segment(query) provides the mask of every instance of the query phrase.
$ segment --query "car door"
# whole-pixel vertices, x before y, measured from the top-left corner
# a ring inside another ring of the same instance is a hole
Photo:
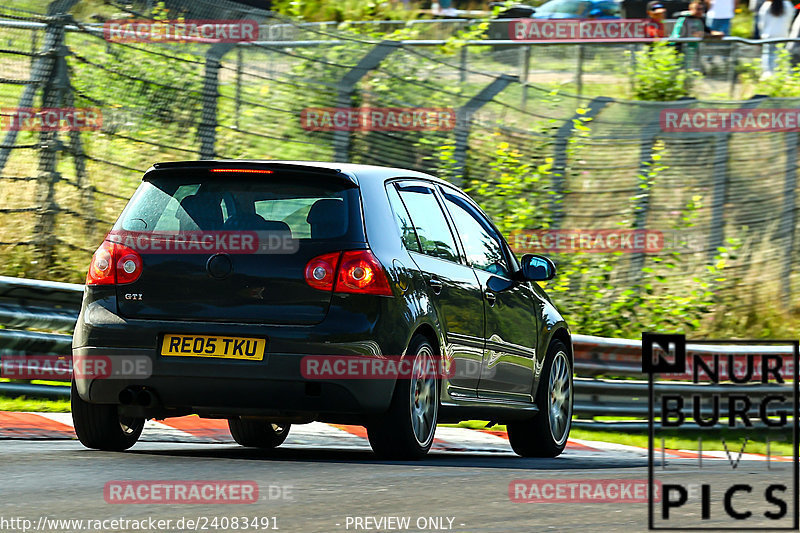
[[[454,373],[445,384],[448,395],[475,397],[480,374],[484,349],[484,316],[482,290],[473,269],[463,263],[462,255],[449,222],[442,209],[441,201],[432,184],[420,181],[402,181],[394,183],[416,233],[418,246],[408,251],[430,287],[429,293],[443,328],[446,345],[444,349],[454,362]]]
[[[528,282],[519,282],[512,279],[519,266],[502,238],[492,224],[470,199],[455,189],[448,187],[441,187],[444,204],[452,220],[468,262],[478,278],[485,302],[485,347],[480,380],[478,386],[478,397],[494,398],[521,401],[532,401],[532,386],[535,369],[537,332],[535,298]]]

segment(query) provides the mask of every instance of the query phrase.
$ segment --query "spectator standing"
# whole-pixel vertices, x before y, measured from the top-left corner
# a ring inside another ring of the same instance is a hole
[[[800,15],[796,14],[789,33],[789,38],[797,39],[800,38]],[[787,44],[787,48],[793,56],[793,63],[797,63],[800,62],[800,43],[796,42],[791,42]],[[800,3],[795,5],[795,11],[800,10]]]
[[[787,38],[794,15],[795,9],[791,2],[787,0],[766,0],[758,12],[758,22],[759,32],[762,39],[770,39]],[[778,47],[778,43],[763,43],[762,48],[762,79],[772,76],[775,70]]]
[[[697,38],[721,37],[723,33],[711,29],[705,22],[706,4],[701,0],[692,0],[689,6],[688,12],[683,12],[676,21],[670,36],[672,38],[688,38],[692,37]],[[699,43],[695,42],[681,43],[676,44],[676,48],[680,51],[684,52],[684,59],[688,68],[699,69],[699,62],[698,53]]]
[[[711,30],[719,32],[723,35],[730,35],[731,23],[734,14],[735,4],[735,0],[711,0],[711,4],[707,14],[707,16]]]
[[[666,15],[666,7],[658,0],[653,0],[647,3],[647,14],[650,23],[647,27],[647,37],[656,38],[664,38],[664,28],[663,21]]]

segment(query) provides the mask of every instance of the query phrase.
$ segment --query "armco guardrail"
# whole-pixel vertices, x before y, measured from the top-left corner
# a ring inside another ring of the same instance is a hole
[[[575,355],[575,388],[574,411],[579,418],[574,425],[587,425],[615,430],[624,429],[643,429],[648,411],[648,381],[628,379],[608,379],[608,377],[644,377],[641,372],[641,342],[637,340],[608,338],[576,334],[572,336]],[[81,285],[4,277],[0,276],[0,325],[10,329],[0,329],[0,354],[18,355],[70,354],[71,335],[64,333],[73,329],[80,305],[83,289]],[[723,346],[688,344],[687,351],[700,354],[771,353],[788,357],[792,355],[791,346]],[[69,398],[69,387],[23,383],[0,383],[0,394],[52,398]],[[660,381],[655,385],[659,392],[675,392],[705,396],[721,390],[726,385],[699,385],[683,381]],[[751,399],[753,418],[757,418],[760,401],[764,396],[781,391],[791,394],[791,388],[768,385],[736,386]],[[640,419],[608,422],[591,420],[598,416]],[[21,328],[47,329],[54,332],[29,331]]]
[[[30,355],[67,354],[71,353],[71,333],[76,322],[83,292],[83,285],[6,277],[0,275],[0,355]],[[53,399],[69,397],[69,387],[11,382],[13,383],[0,383],[0,395],[39,397]],[[28,330],[49,330],[50,332]]]

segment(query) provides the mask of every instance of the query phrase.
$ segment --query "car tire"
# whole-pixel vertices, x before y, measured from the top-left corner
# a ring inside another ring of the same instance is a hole
[[[437,368],[434,348],[425,336],[418,334],[412,338],[405,356],[412,359],[412,376],[402,376],[397,380],[390,407],[387,413],[367,424],[368,439],[373,450],[380,457],[391,459],[419,459],[425,456],[433,443],[439,407],[439,381],[437,375],[428,375],[420,369],[431,368],[430,364]]]
[[[92,404],[83,400],[78,394],[74,380],[71,385],[71,409],[74,428],[79,441],[88,448],[110,451],[123,451],[133,446],[139,438],[143,430],[145,418],[123,417],[118,414],[118,405],[102,404]]]
[[[229,429],[234,440],[241,446],[266,449],[272,449],[276,448],[282,444],[288,436],[291,424],[275,424],[261,420],[257,420],[234,418],[228,420]]]
[[[509,440],[514,452],[523,457],[556,457],[562,453],[567,443],[573,410],[573,390],[572,367],[566,346],[559,340],[553,340],[549,346],[540,383],[536,396],[536,403],[540,410],[536,416],[529,420],[510,423],[507,426]]]

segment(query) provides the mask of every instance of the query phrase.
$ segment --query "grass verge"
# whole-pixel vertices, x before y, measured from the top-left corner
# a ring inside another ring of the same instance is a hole
[[[679,432],[671,431],[659,432],[659,437],[655,444],[656,448],[660,448],[660,436],[664,436],[664,445],[666,449],[698,451],[698,438],[702,438],[702,450],[707,451],[725,451],[726,447],[734,461],[738,455],[746,438],[748,439],[743,453],[767,454],[767,444],[765,440],[753,440],[752,431],[734,430],[728,430],[721,434],[716,432],[712,435],[702,431],[684,430]],[[646,433],[600,431],[574,428],[570,432],[570,438],[620,444],[648,448],[648,437]],[[793,454],[791,429],[785,431],[777,432],[770,443],[770,454],[788,456]],[[487,421],[467,421],[456,424],[442,425],[448,427],[463,427],[473,429],[484,429]],[[502,425],[495,425],[487,429],[495,431],[505,431],[506,427]],[[783,440],[777,442],[778,437]]]
[[[56,412],[63,413],[70,412],[70,400],[57,400],[31,399],[24,396],[12,398],[4,396],[0,396],[0,411],[35,412]]]

